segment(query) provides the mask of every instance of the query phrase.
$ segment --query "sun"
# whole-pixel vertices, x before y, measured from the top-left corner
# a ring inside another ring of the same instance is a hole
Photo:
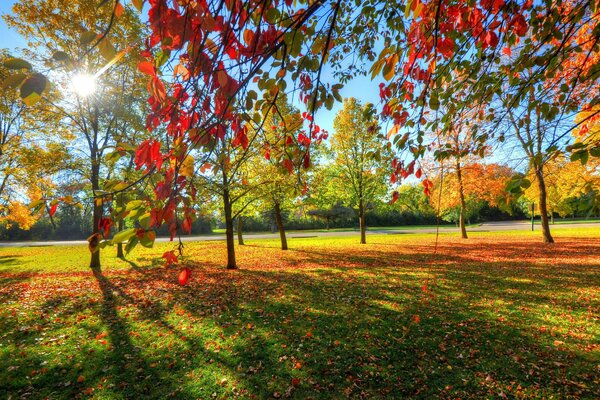
[[[79,73],[72,78],[71,85],[72,90],[80,97],[87,97],[91,95],[95,92],[97,88],[95,76],[85,73]]]

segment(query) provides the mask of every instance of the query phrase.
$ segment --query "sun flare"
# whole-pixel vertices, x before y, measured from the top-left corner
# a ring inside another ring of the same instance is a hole
[[[85,73],[81,73],[74,76],[71,83],[72,89],[78,96],[83,97],[87,97],[93,94],[97,90],[96,80],[95,76]]]

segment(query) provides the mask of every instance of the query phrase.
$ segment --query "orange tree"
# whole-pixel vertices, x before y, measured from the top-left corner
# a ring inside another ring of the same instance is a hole
[[[464,218],[468,211],[468,205],[484,201],[493,206],[499,205],[500,200],[505,199],[506,185],[514,172],[509,168],[498,164],[484,164],[480,162],[471,161],[462,165],[460,178],[457,170],[447,172],[443,174],[437,174],[434,180],[434,185],[430,201],[433,207],[442,215],[451,213],[458,208],[459,218]]]

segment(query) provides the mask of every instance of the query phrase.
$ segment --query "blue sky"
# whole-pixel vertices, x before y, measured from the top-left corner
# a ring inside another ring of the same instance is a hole
[[[12,49],[16,47],[26,47],[26,42],[22,37],[16,33],[8,29],[4,20],[0,18],[0,48],[5,48]],[[12,6],[17,0],[0,0],[0,14],[4,15],[10,13]]]

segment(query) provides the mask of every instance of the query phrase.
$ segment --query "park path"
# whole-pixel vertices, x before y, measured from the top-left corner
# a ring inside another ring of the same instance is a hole
[[[520,230],[531,230],[531,223],[528,221],[504,221],[500,222],[487,222],[475,227],[468,228],[468,232],[486,232]],[[32,241],[10,242],[0,242],[0,248],[7,247],[29,247],[82,245],[88,242],[84,240],[67,240],[63,241]],[[359,235],[358,229],[351,231],[290,231],[287,238],[338,237]],[[400,234],[423,233],[436,233],[437,229],[434,227],[423,227],[401,228],[394,229],[382,229],[372,228],[367,231],[371,234]],[[186,242],[201,241],[212,241],[225,240],[225,234],[212,234],[208,235],[182,236],[182,241]],[[569,228],[579,228],[600,227],[600,222],[584,223],[572,223],[556,224],[551,226],[551,230]],[[247,233],[243,236],[247,239],[274,239],[279,238],[279,233]],[[446,226],[439,226],[439,232],[458,232],[458,228],[454,226]],[[161,238],[156,239],[157,242],[168,242],[169,238]],[[537,224],[534,229],[538,232],[541,228]]]

